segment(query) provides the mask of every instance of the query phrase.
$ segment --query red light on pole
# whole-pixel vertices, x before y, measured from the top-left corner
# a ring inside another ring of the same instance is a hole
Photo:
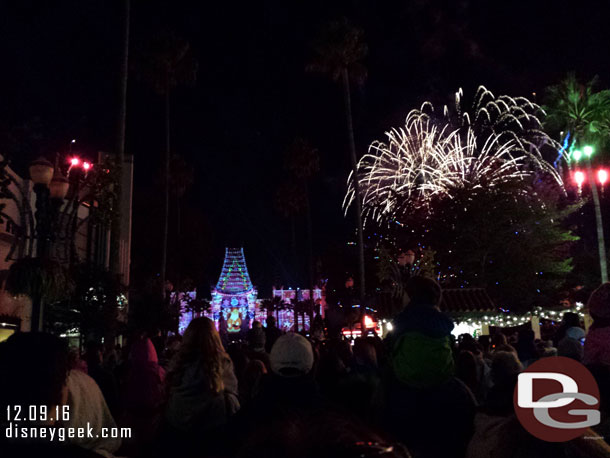
[[[87,171],[91,168],[91,164],[88,162],[83,162],[83,168],[86,172]]]
[[[71,166],[78,166],[80,163],[80,159],[76,157],[74,157],[70,159],[70,162]]]
[[[577,184],[580,189],[585,180],[585,176],[584,172],[580,171],[576,171],[574,174],[574,180]]]
[[[603,187],[608,180],[608,173],[605,169],[601,169],[597,171],[598,180]]]

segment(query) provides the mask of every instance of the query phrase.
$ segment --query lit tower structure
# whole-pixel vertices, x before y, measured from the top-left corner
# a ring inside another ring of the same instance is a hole
[[[239,332],[244,324],[244,319],[248,324],[255,315],[257,292],[250,279],[245,260],[243,248],[226,248],[224,262],[220,277],[216,286],[211,293],[212,299],[212,310],[213,318],[217,324],[221,314],[226,322],[228,332]]]

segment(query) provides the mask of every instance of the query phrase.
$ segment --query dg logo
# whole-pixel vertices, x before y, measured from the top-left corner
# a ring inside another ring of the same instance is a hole
[[[537,438],[551,442],[562,442],[571,440],[584,435],[587,429],[600,423],[599,398],[599,389],[593,376],[587,368],[575,360],[563,357],[548,357],[535,362],[519,375],[514,394],[514,402],[516,415],[524,428]]]

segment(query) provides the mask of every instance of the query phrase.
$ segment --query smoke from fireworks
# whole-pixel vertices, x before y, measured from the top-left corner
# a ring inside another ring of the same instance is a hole
[[[543,113],[539,106],[522,97],[514,98],[503,96],[496,98],[482,86],[477,91],[472,112],[463,111],[461,105],[461,89],[456,95],[455,112],[444,107],[444,114],[439,121],[435,121],[433,105],[426,101],[421,109],[411,111],[407,116],[404,128],[393,129],[386,133],[386,142],[375,141],[357,166],[365,218],[380,221],[395,218],[408,208],[420,208],[428,204],[432,198],[451,198],[454,191],[462,189],[490,188],[511,180],[525,179],[537,173],[549,175],[562,187],[561,177],[553,167],[541,157],[540,147],[546,145],[556,151],[560,148],[540,129],[541,123],[536,114]],[[344,203],[346,210],[354,199],[353,178],[350,174],[348,190]]]

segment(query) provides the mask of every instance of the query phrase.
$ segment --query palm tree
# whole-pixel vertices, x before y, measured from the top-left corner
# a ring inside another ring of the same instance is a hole
[[[279,312],[286,309],[287,305],[282,298],[278,296],[275,296],[271,299],[266,299],[262,301],[261,306],[267,312],[267,316],[272,316],[275,312],[276,321],[277,325],[280,326]]]
[[[170,166],[170,190],[175,199],[176,213],[176,237],[180,237],[181,233],[181,200],[184,196],[186,192],[192,185],[194,181],[194,170],[192,166],[186,162],[182,156],[178,155],[172,155]]]
[[[307,141],[301,138],[296,138],[287,153],[285,164],[287,175],[285,181],[281,183],[276,196],[276,205],[283,215],[291,219],[293,254],[296,264],[296,246],[295,221],[296,217],[304,213],[306,220],[308,256],[308,272],[309,288],[311,292],[311,301],[313,301],[313,293],[315,281],[314,276],[313,245],[313,232],[311,212],[311,203],[309,193],[309,183],[312,178],[319,170],[319,157],[318,150],[310,145]]]
[[[117,122],[116,146],[118,179],[116,186],[116,197],[115,201],[118,208],[118,213],[113,219],[111,225],[110,269],[114,274],[118,274],[120,269],[120,241],[122,229],[121,211],[122,195],[122,169],[124,164],[125,154],[125,143],[126,121],[129,50],[130,22],[130,0],[123,0],[123,33],[122,50],[119,73],[120,77],[119,84],[119,106]]]
[[[562,142],[566,145],[568,165],[571,163],[571,156],[575,146],[581,147],[588,143],[592,143],[601,147],[605,144],[610,136],[610,90],[595,91],[596,78],[585,84],[580,83],[574,74],[570,74],[558,84],[547,89],[547,103],[544,107],[547,113],[545,127],[550,130],[559,130]],[[586,157],[587,171],[593,199],[596,218],[596,225],[601,277],[602,284],[608,281],[607,266],[607,258],[600,202],[596,183],[592,172],[590,158]]]
[[[329,23],[321,32],[314,43],[313,48],[314,56],[311,62],[307,67],[307,71],[318,72],[328,75],[332,80],[342,84],[350,158],[354,182],[358,239],[360,299],[363,306],[365,298],[365,275],[363,226],[361,210],[361,198],[357,173],[358,157],[356,151],[352,116],[351,85],[362,85],[366,79],[367,73],[361,62],[369,50],[363,40],[363,31],[349,22],[345,17],[343,19]]]
[[[579,82],[574,74],[570,74],[557,85],[552,86],[547,89],[547,100],[544,108],[547,114],[544,127],[551,131],[560,131],[562,141],[567,139],[569,144],[568,150],[576,144],[590,142],[603,142],[608,138],[610,131],[610,90],[594,91],[597,83],[597,77],[584,84]]]
[[[160,272],[162,295],[165,296],[165,283],[166,277],[169,221],[170,175],[171,144],[170,139],[170,96],[173,88],[180,85],[191,85],[195,83],[198,66],[197,60],[193,57],[189,42],[171,32],[164,32],[155,36],[142,51],[136,63],[139,76],[144,80],[160,95],[164,97],[165,109],[165,142],[163,166],[164,197],[163,204],[163,210],[164,218],[163,222],[162,249]]]

